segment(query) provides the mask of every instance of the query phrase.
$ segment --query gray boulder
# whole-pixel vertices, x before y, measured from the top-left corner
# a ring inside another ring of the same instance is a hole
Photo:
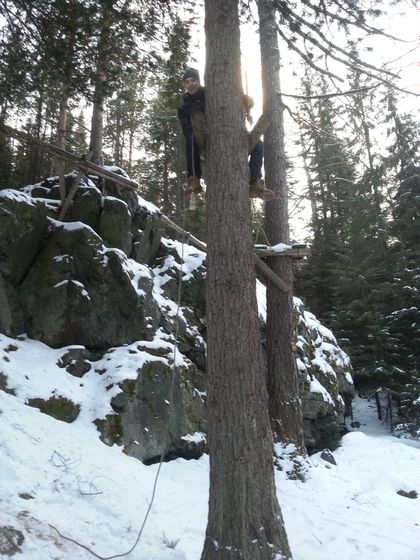
[[[139,206],[133,217],[132,228],[133,239],[132,240],[132,250],[130,257],[140,263],[151,264],[158,254],[161,244],[161,231],[162,225],[158,213],[152,212],[145,207]]]
[[[0,332],[8,336],[12,336],[23,333],[25,331],[23,311],[21,307],[18,294],[14,286],[0,275]]]
[[[104,192],[106,196],[114,197],[120,199],[125,202],[132,216],[134,216],[138,208],[139,204],[138,197],[137,193],[133,190],[126,188],[122,185],[116,183],[111,179],[103,179],[104,187]],[[125,178],[130,178],[124,170],[116,166],[106,166],[106,169],[121,176]]]
[[[100,217],[99,230],[100,235],[106,243],[123,251],[127,256],[130,255],[132,248],[132,238],[131,227],[132,219],[131,214],[126,203],[123,201],[113,197],[105,197],[103,200],[103,209]]]
[[[47,220],[47,211],[44,204],[32,200],[29,196],[21,192],[8,189],[0,191],[0,273],[14,285],[19,284],[36,258],[47,232],[48,225]]]
[[[117,250],[107,249],[92,229],[80,223],[64,224],[54,221],[51,233],[40,254],[22,284],[20,292],[28,335],[54,347],[77,344],[92,348],[107,348],[140,339],[148,339],[159,322],[160,312],[151,294],[152,280],[149,271],[137,264],[138,270],[133,273],[124,254]]]
[[[317,451],[326,447],[333,449],[337,448],[344,426],[344,414],[347,413],[344,400],[351,400],[354,392],[354,388],[351,374],[352,370],[349,358],[339,347],[333,334],[318,321],[315,316],[306,310],[301,300],[295,297],[295,320],[297,355],[298,368],[300,376],[300,387],[303,409],[304,431],[305,441],[308,451]]]
[[[0,526],[0,555],[3,557],[7,556],[9,557],[13,556],[17,553],[21,553],[21,548],[20,548],[24,541],[24,536],[22,532],[10,526]]]
[[[89,226],[97,232],[99,231],[99,227],[101,212],[102,200],[102,196],[98,188],[92,185],[83,185],[78,186],[75,197],[66,214],[65,218],[66,222],[79,221]]]
[[[201,380],[194,364],[178,367],[173,378],[174,370],[166,361],[152,360],[143,365],[138,371],[137,380],[126,380],[119,385],[121,391],[110,401],[115,413],[107,416],[104,420],[97,420],[96,423],[101,432],[103,440],[110,445],[116,443],[123,446],[126,453],[144,462],[151,463],[158,461],[163,453],[166,459],[173,457],[198,458],[205,450],[205,438],[199,436],[206,428],[204,409],[204,401],[202,395],[195,385]]]

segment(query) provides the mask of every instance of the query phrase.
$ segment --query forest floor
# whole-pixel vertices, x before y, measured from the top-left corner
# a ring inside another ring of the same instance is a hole
[[[51,525],[67,536],[91,548],[96,554],[107,557],[124,553],[133,545],[149,504],[158,465],[147,466],[123,454],[119,446],[108,447],[99,441],[97,432],[86,413],[71,424],[58,421],[24,404],[25,380],[21,375],[19,383],[15,380],[16,396],[0,391],[0,527],[12,527],[24,534],[19,560],[85,560],[93,557],[89,552],[60,537]],[[276,484],[294,560],[418,560],[420,556],[420,498],[412,499],[397,492],[420,494],[420,444],[398,439],[390,435],[387,427],[378,422],[374,402],[356,397],[354,404],[354,419],[361,425],[343,437],[340,447],[333,454],[337,465],[324,461],[318,453],[310,457],[306,482],[287,479],[284,472],[276,471]],[[209,463],[207,455],[196,461],[177,460],[163,464],[158,481],[156,497],[139,544],[126,558],[130,560],[199,560],[204,539],[207,517]],[[38,343],[38,359],[51,350]],[[4,546],[5,535],[0,530],[0,545]],[[19,376],[19,364],[15,364],[16,376]],[[56,379],[58,393],[61,382]],[[101,405],[97,402],[91,405],[97,408]]]

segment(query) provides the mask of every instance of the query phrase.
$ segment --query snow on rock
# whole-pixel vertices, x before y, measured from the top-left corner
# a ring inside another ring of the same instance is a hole
[[[354,391],[350,360],[346,353],[339,347],[335,338],[331,331],[322,325],[314,315],[305,309],[302,301],[295,297],[294,304],[297,316],[296,323],[297,338],[296,343],[299,359],[298,366],[303,386],[303,407],[305,439],[309,448],[319,449],[325,446],[331,447],[333,440],[338,444],[341,428],[344,424],[344,415],[349,413],[351,409],[351,401]],[[330,443],[325,442],[329,439]]]
[[[0,192],[0,199],[8,199],[20,203],[28,204],[33,206],[34,204],[30,196],[25,193],[24,192],[12,189],[2,189]]]
[[[354,392],[350,360],[346,353],[339,347],[335,338],[331,331],[322,325],[314,315],[306,310],[302,301],[294,297],[294,319],[296,338],[296,354],[303,408],[305,444],[311,451],[338,444],[341,429],[344,424],[344,414],[350,413],[351,401]],[[257,280],[257,299],[260,318],[264,324],[266,319],[266,288]]]

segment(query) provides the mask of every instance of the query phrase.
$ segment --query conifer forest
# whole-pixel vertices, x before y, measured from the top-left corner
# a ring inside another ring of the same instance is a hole
[[[297,296],[335,336],[340,347],[350,356],[355,390],[360,396],[374,395],[393,435],[420,440],[420,202],[419,29],[414,37],[390,22],[418,16],[415,0],[203,0],[197,3],[183,0],[0,0],[0,191],[20,188],[74,172],[74,164],[41,147],[49,144],[111,171],[117,169],[138,186],[138,194],[208,247],[207,302],[212,302],[206,316],[209,386],[208,407],[214,407],[209,426],[211,467],[224,473],[223,442],[217,440],[225,425],[233,426],[240,416],[229,408],[229,392],[238,394],[251,416],[253,408],[265,410],[254,432],[245,421],[229,444],[234,454],[244,438],[253,452],[243,460],[261,473],[261,481],[255,480],[255,496],[268,520],[256,510],[243,523],[251,528],[245,535],[235,533],[235,516],[249,514],[246,502],[237,502],[233,485],[231,502],[220,509],[218,484],[236,484],[210,473],[210,515],[202,560],[292,559],[272,481],[272,443],[294,443],[298,455],[305,456],[293,340],[292,296]],[[206,116],[209,136],[202,192],[196,194],[193,206],[187,188],[184,138],[176,111],[185,92],[181,76],[188,67],[198,68],[206,91]],[[275,193],[275,201],[265,203],[238,193],[248,173],[245,146],[245,120],[239,100],[245,94],[255,98],[254,121],[263,113],[269,120],[264,130],[266,186]],[[254,244],[273,245],[307,245],[309,255],[299,259],[270,257],[266,263],[292,290],[282,295],[267,281],[266,361],[261,358],[255,294]],[[248,542],[250,533],[262,524],[267,534],[258,537],[259,553]],[[254,41],[258,64],[244,55],[246,42]],[[221,551],[216,543],[232,543],[245,554]],[[417,87],[406,81],[407,68],[417,75]],[[243,382],[235,386],[236,368],[243,369]],[[246,487],[246,472],[236,469],[235,478],[243,475]],[[285,375],[280,383],[275,368]],[[245,344],[237,351],[237,337]]]

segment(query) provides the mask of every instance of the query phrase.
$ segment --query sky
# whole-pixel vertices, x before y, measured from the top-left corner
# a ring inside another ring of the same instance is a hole
[[[366,62],[380,66],[389,62],[388,68],[400,72],[401,79],[398,83],[399,86],[420,95],[420,6],[416,9],[410,0],[402,0],[401,5],[393,8],[390,7],[386,15],[372,21],[372,25],[407,42],[398,42],[388,38],[382,38],[377,36],[365,37],[359,47],[360,55]],[[260,73],[259,39],[257,25],[254,23],[241,25],[241,45],[244,89],[246,75],[248,79],[249,94],[253,97],[256,103],[255,112],[261,108],[262,104]],[[299,63],[299,57],[280,43],[282,64],[281,73],[282,92],[286,94],[300,94],[300,80],[293,75]],[[193,53],[197,61],[196,65],[204,78],[205,64],[204,7],[198,13],[202,17],[197,22],[197,27],[193,41],[194,45]],[[330,27],[326,34],[329,40],[336,42],[341,46],[345,47],[344,37],[341,32]],[[407,100],[407,105],[414,110],[420,108],[420,100],[413,97]],[[341,64],[338,71],[344,77],[345,69]],[[330,67],[334,68],[334,61]]]

